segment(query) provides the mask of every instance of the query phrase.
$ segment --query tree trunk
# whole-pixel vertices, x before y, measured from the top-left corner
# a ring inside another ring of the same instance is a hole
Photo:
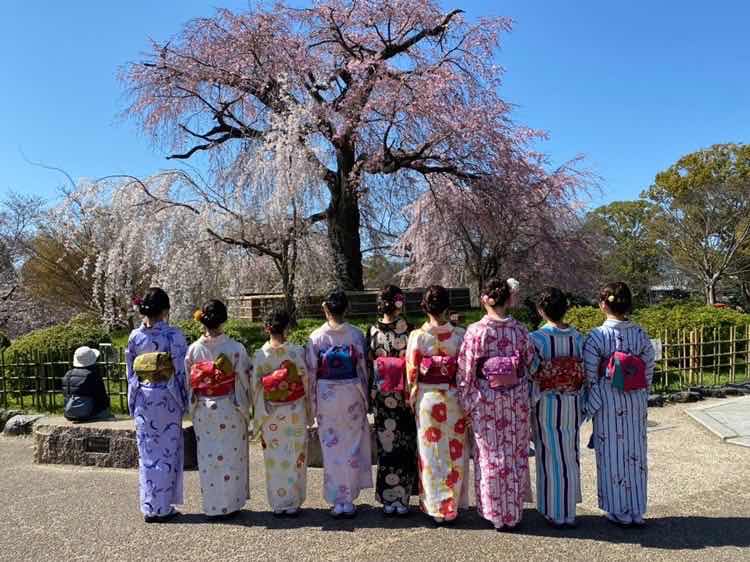
[[[741,284],[741,289],[743,297],[743,302],[745,310],[750,310],[750,282],[744,280]]]
[[[704,282],[704,292],[706,304],[711,305],[716,304],[716,280],[711,279]]]
[[[329,239],[334,256],[336,277],[339,287],[345,290],[360,291],[364,289],[360,231],[360,211],[357,197],[350,184],[351,174],[354,164],[354,152],[352,148],[338,150],[337,157],[338,170],[337,171],[335,185],[330,186],[331,198],[327,223]]]

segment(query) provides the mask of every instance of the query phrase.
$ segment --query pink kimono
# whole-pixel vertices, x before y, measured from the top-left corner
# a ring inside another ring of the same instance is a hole
[[[458,359],[458,381],[461,403],[471,418],[475,447],[475,480],[477,509],[480,515],[492,523],[496,528],[513,527],[521,521],[524,501],[531,501],[530,490],[528,451],[530,437],[529,422],[529,403],[528,368],[533,358],[533,346],[525,327],[511,318],[500,321],[485,316],[482,320],[468,327]],[[518,377],[515,384],[508,384],[509,374],[497,375],[489,365],[513,363],[513,377]],[[494,380],[501,380],[503,386],[496,385]]]

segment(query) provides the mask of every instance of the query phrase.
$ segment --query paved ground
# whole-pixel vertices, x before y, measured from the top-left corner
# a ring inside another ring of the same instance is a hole
[[[650,457],[650,526],[643,530],[622,530],[606,524],[596,507],[593,453],[583,449],[584,503],[579,507],[580,527],[574,531],[551,531],[531,508],[527,510],[522,530],[512,535],[495,533],[472,512],[465,513],[456,527],[436,529],[419,513],[404,522],[384,520],[375,508],[372,493],[363,494],[360,515],[354,522],[332,522],[321,497],[321,470],[310,470],[309,498],[304,515],[296,521],[276,520],[267,513],[259,448],[252,449],[251,479],[254,494],[241,518],[232,523],[208,523],[201,514],[196,472],[187,473],[185,515],[173,525],[144,525],[137,510],[135,471],[32,465],[31,440],[0,438],[0,496],[4,504],[0,514],[0,560],[19,561],[136,560],[271,560],[537,560],[750,560],[750,449],[728,446],[693,422],[679,406],[651,410]],[[585,427],[583,444],[587,441],[591,427]]]
[[[750,396],[740,398],[721,401],[699,406],[687,411],[690,416],[727,443],[746,447],[750,447]]]

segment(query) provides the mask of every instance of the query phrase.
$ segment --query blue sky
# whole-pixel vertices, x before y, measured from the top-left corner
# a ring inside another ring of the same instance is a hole
[[[637,197],[657,173],[685,153],[719,142],[750,142],[750,46],[747,41],[750,1],[727,0],[711,3],[695,0],[609,2],[598,0],[514,0],[495,2],[456,0],[443,5],[464,8],[470,17],[491,14],[510,15],[516,22],[514,31],[505,37],[499,61],[507,70],[503,97],[517,105],[516,121],[549,131],[551,139],[540,147],[558,164],[582,153],[587,167],[602,178],[602,192],[593,203]],[[214,6],[245,8],[248,0],[130,0],[126,2],[27,0],[6,0],[0,3],[0,59],[3,78],[0,90],[0,191],[11,189],[52,196],[62,180],[55,173],[29,165],[23,157],[66,168],[74,177],[96,177],[116,173],[146,175],[169,166],[162,151],[139,133],[134,124],[117,117],[126,104],[115,73],[120,65],[138,58],[147,46],[147,38],[166,39],[178,31],[184,20],[211,13]]]

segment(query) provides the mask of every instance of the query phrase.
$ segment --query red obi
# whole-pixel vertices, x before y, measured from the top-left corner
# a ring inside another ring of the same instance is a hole
[[[444,356],[430,356],[421,359],[419,367],[419,381],[428,384],[455,384],[457,369],[457,361],[456,357]]]
[[[580,390],[584,383],[585,379],[584,369],[582,360],[574,357],[559,357],[543,363],[538,371],[534,376],[542,391],[573,392]]]
[[[294,363],[290,361],[285,361],[281,364],[280,368],[261,378],[264,394],[264,400],[272,402],[293,402],[300,399],[305,395],[304,384],[300,376]]]
[[[405,387],[404,383],[405,373],[405,359],[398,357],[377,357],[374,362],[374,367],[378,386],[381,392],[403,392]]]
[[[648,382],[646,374],[646,364],[640,357],[626,352],[617,351],[611,355],[609,359],[602,362],[601,371],[606,377],[610,379],[613,387],[625,392],[640,390],[648,388]]]
[[[517,385],[520,379],[519,375],[520,367],[520,354],[516,352],[513,356],[497,356],[484,359],[480,365],[479,377],[487,380],[491,389],[496,389],[507,388]]]
[[[213,397],[219,397],[228,395],[234,391],[236,375],[232,366],[222,355],[216,362],[210,361],[204,361],[194,364],[191,369],[190,378],[190,384],[194,393],[200,396]]]

